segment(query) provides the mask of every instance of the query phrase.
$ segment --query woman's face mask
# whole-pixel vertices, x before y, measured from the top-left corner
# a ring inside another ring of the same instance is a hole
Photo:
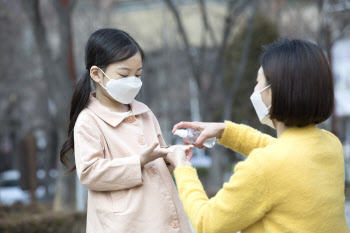
[[[140,90],[142,85],[142,81],[138,78],[135,76],[124,78],[119,79],[115,80],[116,79],[111,79],[99,68],[104,75],[109,79],[105,88],[100,82],[99,84],[117,101],[124,104],[129,104],[133,101]]]
[[[273,128],[275,128],[272,121],[269,116],[269,109],[271,106],[271,105],[267,107],[266,106],[262,99],[261,95],[261,91],[262,92],[271,86],[272,85],[270,85],[259,91],[257,90],[254,91],[250,98],[254,107],[255,110],[261,123],[269,126]]]

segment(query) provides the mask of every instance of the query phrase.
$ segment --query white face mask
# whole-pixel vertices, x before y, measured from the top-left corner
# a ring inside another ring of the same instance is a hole
[[[262,99],[261,95],[261,91],[262,92],[271,86],[271,84],[260,91],[254,91],[250,98],[256,112],[258,116],[261,123],[269,126],[273,128],[275,128],[272,121],[269,116],[269,108],[272,106],[266,107],[266,106]]]
[[[100,82],[99,84],[117,101],[124,104],[130,104],[134,99],[140,90],[142,85],[142,81],[138,78],[134,76],[125,78],[117,79],[119,80],[111,79],[99,68],[104,75],[109,79],[105,88]]]

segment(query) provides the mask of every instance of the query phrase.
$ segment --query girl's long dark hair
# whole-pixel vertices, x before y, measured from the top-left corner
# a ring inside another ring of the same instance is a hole
[[[110,64],[118,61],[122,61],[127,59],[139,52],[141,56],[144,61],[144,55],[143,51],[136,41],[128,34],[122,30],[107,28],[98,30],[92,34],[89,38],[85,48],[85,63],[86,69],[77,84],[72,97],[70,107],[70,120],[68,130],[68,137],[61,149],[60,154],[60,160],[65,166],[69,168],[68,162],[70,157],[74,151],[74,127],[79,114],[87,105],[91,91],[91,87],[90,68],[95,65],[102,69],[106,68]],[[68,172],[74,171],[77,166],[73,166]]]

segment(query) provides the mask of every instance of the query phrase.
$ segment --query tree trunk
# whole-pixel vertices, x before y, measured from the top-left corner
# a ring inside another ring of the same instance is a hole
[[[75,179],[76,173],[74,172],[68,173],[70,174],[65,174],[67,170],[67,168],[63,166],[61,162],[59,161],[59,157],[57,157],[57,167],[58,175],[56,183],[56,190],[54,198],[53,208],[55,211],[74,210],[76,206]],[[59,129],[58,134],[58,145],[63,145],[62,144],[66,139],[66,135],[65,131]],[[58,150],[60,150],[60,146],[58,148]],[[59,128],[63,129],[62,127]]]
[[[61,147],[67,136],[66,130],[68,127],[68,110],[70,99],[72,95],[75,76],[73,58],[71,24],[71,19],[72,11],[74,6],[75,0],[69,0],[53,1],[54,8],[58,17],[60,45],[58,60],[54,60],[52,56],[44,24],[44,20],[41,15],[39,0],[28,0],[23,2],[23,6],[31,23],[35,40],[37,45],[39,54],[41,59],[43,72],[47,82],[47,94],[44,98],[50,98],[54,103],[57,109],[57,113],[54,119],[58,134],[58,147],[56,151],[57,165],[58,175],[55,195],[54,206],[54,210],[71,210],[75,208],[75,178],[73,174],[65,175],[65,170],[59,160],[59,152]]]

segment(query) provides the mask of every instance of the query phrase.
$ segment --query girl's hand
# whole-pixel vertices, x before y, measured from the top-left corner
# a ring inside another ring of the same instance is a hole
[[[195,146],[198,148],[206,148],[203,144],[206,139],[210,138],[215,137],[219,140],[221,138],[225,129],[226,125],[225,123],[216,123],[196,122],[180,122],[174,126],[172,132],[174,133],[177,129],[182,128],[191,128],[195,130],[201,131],[201,132],[196,142]],[[187,144],[189,143],[184,142]]]
[[[170,151],[168,152],[171,153],[173,152],[178,148],[184,151],[185,151],[185,152],[187,156],[187,158],[190,162],[190,158],[191,159],[193,155],[193,151],[190,150],[194,148],[194,146],[192,145],[172,145],[166,148]],[[173,164],[169,161],[168,160],[168,156],[164,159],[167,164],[169,164],[169,162],[172,166]]]
[[[183,166],[192,166],[192,165],[189,160],[190,160],[193,154],[192,150],[191,152],[190,150],[187,155],[185,151],[179,147],[178,147],[172,152],[170,152],[167,156],[167,161],[168,161],[176,168]]]
[[[157,148],[159,144],[160,143],[154,143],[154,144],[148,147],[142,152],[140,156],[141,166],[142,167],[148,163],[159,158],[165,158],[170,151],[168,148]]]
[[[172,145],[166,149],[170,150],[168,151],[170,152],[174,152],[176,148],[177,149],[178,148],[183,150],[187,154],[190,150],[194,148],[194,146],[192,145]]]

